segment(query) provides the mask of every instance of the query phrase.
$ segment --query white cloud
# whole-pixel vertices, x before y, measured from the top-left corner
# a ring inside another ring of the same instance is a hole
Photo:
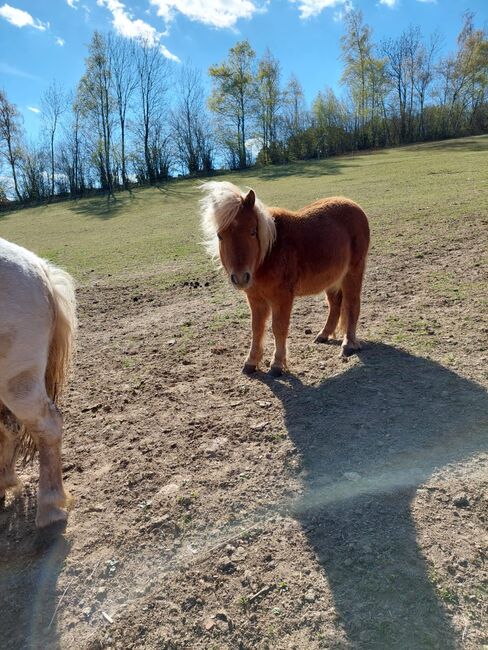
[[[170,22],[174,17],[175,12],[179,12],[191,20],[203,23],[218,28],[233,28],[239,19],[249,19],[256,13],[262,12],[265,8],[257,5],[254,0],[207,0],[204,2],[201,0],[150,0],[151,4],[157,7],[157,14],[162,17],[166,22]]]
[[[41,31],[45,31],[49,27],[49,23],[44,23],[34,17],[26,11],[13,7],[7,4],[0,7],[0,17],[2,17],[13,25],[20,28],[28,26],[32,27]]]
[[[300,11],[300,19],[307,19],[319,15],[324,9],[344,5],[350,5],[350,3],[345,0],[290,0],[291,3],[297,4]]]
[[[172,53],[162,44],[161,45],[160,43],[159,48],[161,52],[165,57],[178,63],[181,63],[181,61],[177,56]]]
[[[27,106],[28,110],[36,114],[39,114],[41,112],[39,108],[31,106]]]
[[[180,59],[159,42],[164,34],[159,32],[152,26],[148,23],[140,19],[133,19],[131,15],[126,11],[125,5],[118,0],[97,0],[98,5],[106,8],[111,12],[113,17],[112,24],[117,33],[126,38],[132,39],[145,42],[151,47],[159,46],[161,53],[167,58],[180,63]]]
[[[399,0],[379,0],[379,4],[382,5],[386,6],[390,8],[393,8],[399,4]]]
[[[56,37],[56,39],[55,41],[57,45],[61,47],[65,45],[65,40],[60,37]]]
[[[78,0],[66,0],[67,4],[72,8],[77,9],[77,3],[80,1]]]

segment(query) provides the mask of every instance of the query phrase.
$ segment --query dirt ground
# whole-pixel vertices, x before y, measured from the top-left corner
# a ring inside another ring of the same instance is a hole
[[[22,469],[23,491],[0,508],[0,647],[7,649],[84,648],[255,649],[378,648],[488,648],[487,566],[488,428],[486,294],[455,295],[439,289],[439,273],[460,273],[463,282],[487,284],[479,260],[485,244],[469,232],[460,247],[413,256],[371,254],[365,289],[360,332],[365,349],[345,364],[338,358],[339,346],[312,344],[326,316],[321,296],[296,301],[290,336],[290,374],[273,380],[263,371],[248,379],[240,373],[249,340],[249,320],[243,296],[233,291],[210,265],[207,276],[162,292],[139,280],[124,286],[97,285],[79,290],[80,314],[79,350],[74,377],[65,399],[64,477],[76,500],[66,530],[36,535],[34,525],[37,467]]]

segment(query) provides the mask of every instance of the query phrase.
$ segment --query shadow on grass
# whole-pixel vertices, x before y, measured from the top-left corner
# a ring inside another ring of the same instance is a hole
[[[416,145],[409,145],[408,148],[415,152],[420,151],[428,151],[432,150],[439,151],[453,152],[457,151],[462,152],[478,152],[485,151],[488,153],[488,136],[482,136],[480,137],[467,137],[463,139],[452,139],[432,142],[428,142]]]
[[[137,200],[135,192],[126,192],[123,194],[116,194],[115,197],[109,197],[106,195],[96,197],[77,199],[72,203],[68,204],[69,209],[76,214],[83,217],[92,218],[102,220],[109,220],[114,218],[125,211],[130,203]]]
[[[125,212],[130,211],[131,205],[134,206],[136,201],[139,209],[143,198],[139,192],[151,189],[160,193],[164,197],[179,199],[191,197],[195,196],[196,186],[198,181],[195,179],[195,186],[182,188],[176,180],[159,185],[141,187],[129,192],[119,192],[113,197],[103,196],[88,198],[77,200],[69,206],[70,210],[83,217],[94,218],[102,220],[109,220],[114,218]]]
[[[10,502],[7,508],[0,506],[0,610],[1,614],[0,637],[0,647],[4,650],[43,650],[47,648],[54,650],[60,648],[56,616],[56,607],[60,597],[57,586],[58,578],[68,554],[70,545],[64,535],[64,525],[58,526],[54,525],[38,532],[34,527],[34,522],[37,499],[34,494],[22,495]]]
[[[192,179],[183,179],[191,182],[190,184],[186,183],[183,187],[179,184],[182,182],[177,179],[169,181],[167,183],[154,187],[165,197],[169,197],[178,199],[181,198],[192,198],[196,196],[196,192],[201,183],[208,179],[203,179],[196,178]]]
[[[411,515],[411,503],[419,486],[430,478],[435,470],[449,463],[460,461],[487,447],[488,415],[488,396],[482,388],[437,364],[386,345],[370,344],[361,355],[361,364],[316,386],[305,386],[297,377],[287,376],[279,380],[259,377],[283,403],[287,430],[302,458],[305,476],[304,491],[293,513],[301,523],[316,554],[332,592],[341,624],[354,648],[434,648],[453,649],[459,646],[442,601],[429,576],[429,570],[417,542],[417,531]]]
[[[336,157],[321,160],[307,161],[302,161],[290,164],[278,165],[272,165],[261,167],[256,167],[240,172],[240,176],[244,179],[250,176],[262,180],[272,181],[288,177],[299,177],[314,178],[327,175],[336,175],[345,172],[347,168],[354,167],[350,157]]]

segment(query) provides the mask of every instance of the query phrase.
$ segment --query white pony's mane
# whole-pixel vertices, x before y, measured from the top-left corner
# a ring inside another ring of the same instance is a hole
[[[201,201],[201,222],[205,238],[204,243],[207,252],[214,258],[218,257],[219,251],[217,232],[226,229],[234,219],[242,206],[242,201],[247,195],[232,183],[225,181],[221,182],[209,181],[199,187],[206,194]],[[274,244],[276,237],[276,225],[267,207],[256,197],[253,208],[258,220],[258,235],[261,253],[258,265],[260,265]]]

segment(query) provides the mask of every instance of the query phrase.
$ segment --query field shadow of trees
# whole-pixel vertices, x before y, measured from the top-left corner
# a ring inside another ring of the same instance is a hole
[[[485,389],[431,361],[383,344],[371,344],[361,355],[361,363],[317,386],[306,386],[296,377],[288,375],[276,381],[260,377],[283,404],[287,430],[302,459],[305,478],[304,492],[295,507],[294,514],[301,523],[321,565],[333,595],[339,620],[354,648],[432,648],[453,649],[458,646],[450,621],[418,544],[416,527],[411,515],[411,505],[418,487],[430,478],[435,470],[487,448],[488,398]]]
[[[60,647],[56,616],[56,607],[59,600],[57,582],[69,550],[70,545],[64,535],[64,525],[54,525],[42,531],[35,531],[34,522],[37,499],[34,493],[26,492],[9,502],[8,506],[0,504],[0,610],[1,614],[0,637],[0,647],[4,650],[54,650]]]
[[[82,217],[98,219],[103,221],[110,220],[118,216],[126,210],[129,204],[137,200],[134,193],[125,192],[123,195],[116,195],[115,198],[104,195],[82,199],[78,199],[73,202],[66,204],[70,211]]]
[[[330,157],[325,159],[317,160],[301,161],[294,163],[278,165],[259,166],[243,171],[239,173],[243,180],[249,177],[270,181],[277,180],[288,177],[298,177],[315,178],[326,175],[335,175],[343,173],[349,168],[356,166],[351,163],[351,158]]]
[[[430,151],[448,151],[455,152],[459,151],[466,152],[473,152],[488,151],[488,137],[485,136],[481,137],[468,137],[461,139],[452,139],[421,143],[413,145],[409,145],[408,148],[415,152]]]
[[[115,197],[109,197],[106,195],[101,195],[80,200],[68,204],[68,208],[74,213],[82,217],[93,219],[98,219],[103,221],[110,220],[129,211],[133,208],[137,206],[137,210],[141,207],[140,202],[142,197],[138,196],[141,190],[153,189],[159,193],[162,199],[165,198],[181,199],[196,196],[195,192],[197,188],[198,179],[195,179],[195,186],[189,187],[181,187],[177,179],[158,185],[137,187],[130,191],[122,191],[115,194]]]

